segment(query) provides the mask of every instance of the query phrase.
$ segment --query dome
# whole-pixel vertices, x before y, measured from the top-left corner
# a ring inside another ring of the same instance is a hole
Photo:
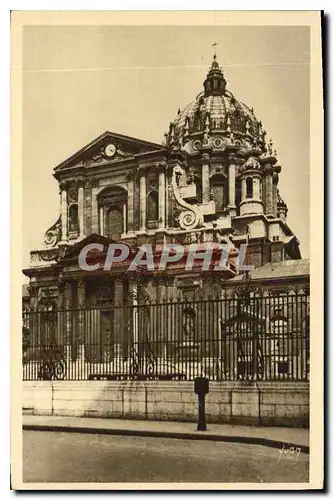
[[[191,137],[200,139],[203,135],[204,143],[209,144],[213,142],[217,136],[228,137],[233,140],[238,140],[244,146],[264,148],[265,137],[265,133],[262,128],[262,124],[255,116],[253,110],[240,101],[238,101],[230,91],[226,89],[226,80],[214,56],[214,60],[204,83],[204,91],[199,94],[194,101],[189,104],[181,111],[179,110],[177,117],[170,125],[169,134],[166,134],[168,144],[182,143],[182,147],[188,142]]]

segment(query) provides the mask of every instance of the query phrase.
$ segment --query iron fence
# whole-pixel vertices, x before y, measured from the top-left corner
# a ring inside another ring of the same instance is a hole
[[[309,375],[309,294],[303,290],[280,293],[244,293],[226,292],[223,296],[197,300],[168,300],[158,303],[129,297],[129,305],[78,309],[48,309],[23,312],[22,357],[23,380],[192,380],[197,376],[202,375],[214,380],[307,380]]]

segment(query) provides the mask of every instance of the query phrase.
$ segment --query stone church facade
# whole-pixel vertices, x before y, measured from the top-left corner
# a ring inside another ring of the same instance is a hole
[[[106,131],[56,167],[53,172],[60,189],[60,214],[54,225],[45,232],[44,248],[31,251],[31,266],[22,272],[31,279],[23,294],[22,358],[24,387],[23,409],[35,414],[183,420],[195,420],[198,415],[192,380],[199,375],[210,378],[207,412],[208,421],[277,425],[308,425],[309,395],[309,263],[301,258],[298,240],[287,224],[287,206],[277,188],[281,169],[271,140],[267,141],[265,130],[251,108],[238,101],[228,88],[223,73],[214,57],[201,93],[181,111],[170,125],[162,145]],[[179,244],[187,252],[193,243],[200,244],[202,250],[215,243],[226,244],[228,249],[227,266],[218,272],[204,272],[198,265],[185,270],[184,259],[170,264],[165,271],[128,273],[128,261],[120,262],[107,270],[85,271],[78,263],[80,252],[88,245],[100,245],[104,251],[89,256],[92,262],[103,262],[110,242],[128,245],[130,255],[136,255],[143,244],[151,244],[157,261],[165,244]],[[249,275],[238,272],[237,260],[242,244],[247,244],[246,263],[256,267]]]
[[[268,141],[262,123],[256,118],[253,110],[238,100],[228,88],[224,75],[215,56],[203,85],[203,91],[178,114],[170,125],[162,145],[106,131],[56,167],[53,172],[60,189],[60,214],[55,224],[45,232],[44,248],[31,251],[31,266],[23,271],[29,278],[29,310],[37,310],[50,300],[57,307],[88,307],[115,303],[124,304],[131,293],[131,280],[122,264],[108,271],[86,272],[78,267],[78,255],[85,245],[96,242],[107,247],[110,242],[124,242],[134,251],[147,242],[157,250],[167,243],[177,243],[187,247],[192,243],[225,243],[229,245],[231,255],[237,255],[240,245],[247,243],[246,263],[259,267],[272,263],[301,258],[298,240],[289,227],[287,221],[287,207],[277,187],[281,170],[272,141]],[[206,294],[218,290],[223,281],[234,278],[237,273],[234,260],[230,258],[228,267],[217,276],[206,276],[195,269],[187,273],[181,264],[173,266],[164,273],[153,273],[145,278],[145,286],[150,297],[159,301],[180,294],[184,297],[200,288]]]

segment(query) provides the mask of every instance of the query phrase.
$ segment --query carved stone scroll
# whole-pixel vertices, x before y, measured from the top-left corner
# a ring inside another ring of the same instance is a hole
[[[181,229],[186,230],[190,230],[203,225],[203,217],[201,212],[196,205],[191,205],[184,200],[179,194],[178,181],[178,177],[183,174],[182,168],[178,165],[176,165],[173,170],[172,181],[172,185],[173,193],[178,205],[184,209],[181,212],[178,217],[178,223]]]
[[[44,236],[44,244],[49,248],[56,246],[57,244],[61,239],[61,215],[60,215],[56,222],[47,230]]]

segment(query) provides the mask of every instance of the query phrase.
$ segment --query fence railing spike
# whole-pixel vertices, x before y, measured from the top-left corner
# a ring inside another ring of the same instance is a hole
[[[210,296],[204,299],[201,294],[164,298],[160,301],[145,294],[134,304],[100,306],[51,310],[23,311],[22,343],[24,347],[22,360],[24,380],[46,380],[63,378],[67,380],[191,380],[199,374],[199,370],[213,380],[308,380],[309,366],[309,337],[308,310],[309,296],[301,294],[279,294],[277,290],[268,296],[254,291],[252,296],[234,295],[230,288],[222,291],[222,296]],[[222,368],[216,368],[221,363]]]

